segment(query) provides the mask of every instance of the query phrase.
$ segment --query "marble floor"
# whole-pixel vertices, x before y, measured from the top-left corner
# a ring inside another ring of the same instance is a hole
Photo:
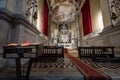
[[[104,73],[109,76],[110,76],[111,80],[120,80],[120,62],[94,62],[90,59],[83,58],[81,59],[78,57],[78,52],[75,50],[69,50],[69,53],[73,56],[80,59],[80,60],[87,64],[89,64],[87,65],[93,67],[99,71]],[[115,55],[118,57],[120,57],[120,55]]]
[[[83,76],[79,71],[69,59],[65,57],[63,61],[63,59],[58,59],[57,62],[47,63],[32,64],[34,65],[32,67],[31,78],[35,78],[35,75],[38,79],[39,78],[46,80],[84,80]]]
[[[62,58],[57,59],[57,61],[55,62],[35,62],[32,64],[32,68],[30,76],[30,80],[84,80],[84,76],[82,74],[70,60],[66,57],[64,59]],[[103,72],[112,78],[112,80],[120,80],[120,63],[95,63],[88,59],[79,59],[81,60],[90,66],[95,68],[99,71]],[[15,73],[15,68],[8,67],[6,68],[2,68],[4,69],[0,70],[0,80],[17,80],[15,76],[16,76]],[[75,57],[78,58],[79,58],[78,56],[78,52],[75,50],[69,50],[69,54],[70,54]],[[26,70],[26,66],[28,65],[24,65],[22,68],[22,74],[25,75]]]
[[[64,59],[62,58],[57,59],[57,61],[55,62],[34,62],[32,65],[32,67],[30,76],[30,80],[84,80],[84,77],[83,76],[75,66],[69,59],[65,57]],[[2,72],[4,73],[0,73],[0,80],[16,80],[15,77],[15,69],[13,68],[8,68],[4,71]],[[22,69],[22,74],[25,75],[26,69],[25,65]]]

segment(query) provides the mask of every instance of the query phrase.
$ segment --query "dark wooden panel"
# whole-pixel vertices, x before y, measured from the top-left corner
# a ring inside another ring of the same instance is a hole
[[[42,55],[43,52],[42,51],[43,45],[41,44],[36,44],[38,45],[34,45],[20,46],[22,45],[14,46],[4,46],[3,49],[4,54],[3,57],[6,58],[31,58],[40,57],[38,56]]]

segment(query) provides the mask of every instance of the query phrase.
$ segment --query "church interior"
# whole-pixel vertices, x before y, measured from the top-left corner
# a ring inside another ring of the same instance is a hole
[[[120,0],[0,0],[0,80],[120,80]]]

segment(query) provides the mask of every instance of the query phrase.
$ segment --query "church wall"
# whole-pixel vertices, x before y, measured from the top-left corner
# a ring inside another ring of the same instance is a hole
[[[14,15],[19,17],[23,16],[21,17],[25,17],[25,14],[24,16],[25,12],[25,7],[26,9],[25,5],[26,7],[26,2],[25,4],[26,0],[15,0],[17,1],[12,3],[15,3],[14,11]]]
[[[92,26],[94,34],[100,33],[103,29],[104,25],[103,27],[103,21],[102,14],[100,9],[99,0],[90,0],[90,8],[91,12]]]
[[[8,22],[4,20],[1,19],[1,16],[0,19],[0,45],[1,43],[0,48],[0,68],[6,66],[6,61],[8,60],[3,59],[2,54],[3,56],[3,48],[2,50],[3,45],[7,43],[8,38],[8,34],[9,28],[10,27]],[[4,11],[4,10],[6,6],[6,0],[0,0],[0,12]]]
[[[10,31],[10,27],[11,27],[9,23],[5,21],[0,19],[0,26],[1,24],[0,29],[0,46],[2,46],[8,42],[8,37],[10,32],[8,31]]]
[[[100,4],[100,5],[102,12],[103,17],[104,27],[108,27],[111,26],[110,11],[109,12],[110,8],[109,10],[109,5],[108,1],[110,0],[99,0]]]
[[[11,27],[9,23],[7,21],[0,19],[0,68],[6,66],[6,64],[7,60],[5,59],[3,59],[2,54],[3,56],[3,51],[2,47],[6,44],[7,44],[9,40],[9,36],[8,38],[10,31],[10,27]]]
[[[86,36],[83,36],[83,32],[82,32],[80,33],[82,34],[81,41],[81,46],[106,46],[104,45],[109,46],[115,46],[115,52],[120,54],[120,25],[114,26],[110,25],[112,24],[111,22],[109,10],[108,4],[108,0],[100,0],[97,2],[99,2],[98,4],[100,4],[100,9],[99,9],[100,11],[101,9],[102,14],[104,29],[103,28],[102,32],[98,32],[96,29],[96,31],[94,30],[98,27],[93,27],[98,25],[99,26],[101,25],[99,24],[100,25],[96,24],[97,22],[97,18],[96,14],[97,15],[99,11],[98,12],[98,9],[94,9],[97,8],[97,4],[92,5],[91,8],[92,18],[93,32],[90,34]],[[80,26],[81,30],[83,31],[82,28],[82,21],[80,18]],[[90,4],[96,3],[95,2],[98,0],[89,0],[91,1]],[[98,33],[96,36],[95,33]],[[82,16],[81,14],[80,17]],[[96,11],[93,11],[94,10]]]
[[[83,22],[82,22],[82,12],[80,12],[79,21],[80,22],[80,29],[81,29],[81,32],[80,31],[81,35],[80,36],[81,36],[81,41],[82,43],[81,43],[81,46],[83,44],[83,45],[87,45],[86,42],[84,42],[84,40],[86,40],[92,37],[91,37],[98,36],[100,32],[102,32],[103,28],[104,28],[104,25],[103,25],[103,17],[102,17],[102,12],[101,12],[100,5],[99,5],[99,0],[90,0],[90,12],[91,12],[91,20],[92,20],[92,30],[93,30],[93,32],[85,36],[83,35]],[[83,41],[83,42],[82,41]]]
[[[27,43],[25,42],[30,41],[30,43],[40,43],[44,42],[44,41],[43,37],[38,36],[38,34],[32,31],[25,26],[26,25],[21,24],[17,24],[13,26],[17,28],[13,29],[11,36],[13,35],[13,37],[11,37],[11,41],[13,42],[20,43]],[[9,67],[14,67],[15,63],[15,61],[13,58],[12,60],[10,59],[7,60],[7,65],[11,66]],[[29,60],[27,59],[21,59],[21,63],[23,64],[27,62]],[[16,35],[15,36],[15,34],[16,34]],[[39,38],[41,39],[38,39]]]
[[[6,0],[0,0],[0,9],[4,9],[6,6]]]
[[[0,13],[1,11],[8,12],[10,13],[8,14],[12,14],[14,11],[15,2],[12,2],[16,0],[0,0]]]
[[[36,34],[25,27],[23,26],[25,25],[19,25],[20,29],[19,38],[18,36],[19,40],[18,38],[18,43],[25,43],[26,41],[30,41],[30,43],[36,42],[37,36],[37,34]]]
[[[40,34],[36,33],[35,33],[27,28],[23,25],[18,25],[20,26],[20,30],[19,35],[18,43],[25,43],[26,41],[30,41],[30,43],[40,43],[44,42],[45,39],[42,37],[45,37],[41,35],[40,37],[41,32]]]
[[[43,5],[44,1],[45,0],[39,0],[38,7],[39,8],[38,11],[38,17],[37,21],[38,21],[37,25],[37,29],[40,31],[42,31],[43,21],[43,11],[44,3]]]
[[[1,24],[0,29],[0,65],[1,63],[0,68],[7,66],[12,67],[16,66],[15,65],[15,60],[13,59],[3,59],[2,54],[3,56],[3,51],[2,47],[7,44],[12,43],[27,43],[25,42],[29,40],[31,43],[37,43],[35,42],[39,43],[37,42],[41,43],[45,41],[45,40],[42,36],[38,35],[40,34],[29,29],[24,25],[20,24],[12,24],[9,22],[8,22],[5,20],[0,19],[0,26]],[[28,59],[22,59],[21,63],[22,62],[23,65],[26,61],[27,62]]]
[[[7,4],[6,6],[7,10],[8,10],[12,13],[17,12],[14,10],[16,6],[16,0],[6,0]]]
[[[41,35],[41,33],[38,29],[37,31],[37,27],[32,24],[29,23],[24,17],[25,5],[24,7],[25,3],[25,0],[0,0],[0,68],[7,66],[11,66],[14,67],[15,65],[15,61],[10,59],[3,59],[2,57],[3,51],[2,47],[7,44],[12,43],[24,43],[28,40],[32,43],[38,42],[36,43],[41,42],[39,43],[44,42],[45,44],[46,39],[44,35]],[[22,60],[22,63],[24,63],[28,60]]]

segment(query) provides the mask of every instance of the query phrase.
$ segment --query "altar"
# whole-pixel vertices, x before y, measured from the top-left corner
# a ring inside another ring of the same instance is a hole
[[[71,43],[58,43],[58,46],[64,46],[64,48],[72,48],[72,47]]]

